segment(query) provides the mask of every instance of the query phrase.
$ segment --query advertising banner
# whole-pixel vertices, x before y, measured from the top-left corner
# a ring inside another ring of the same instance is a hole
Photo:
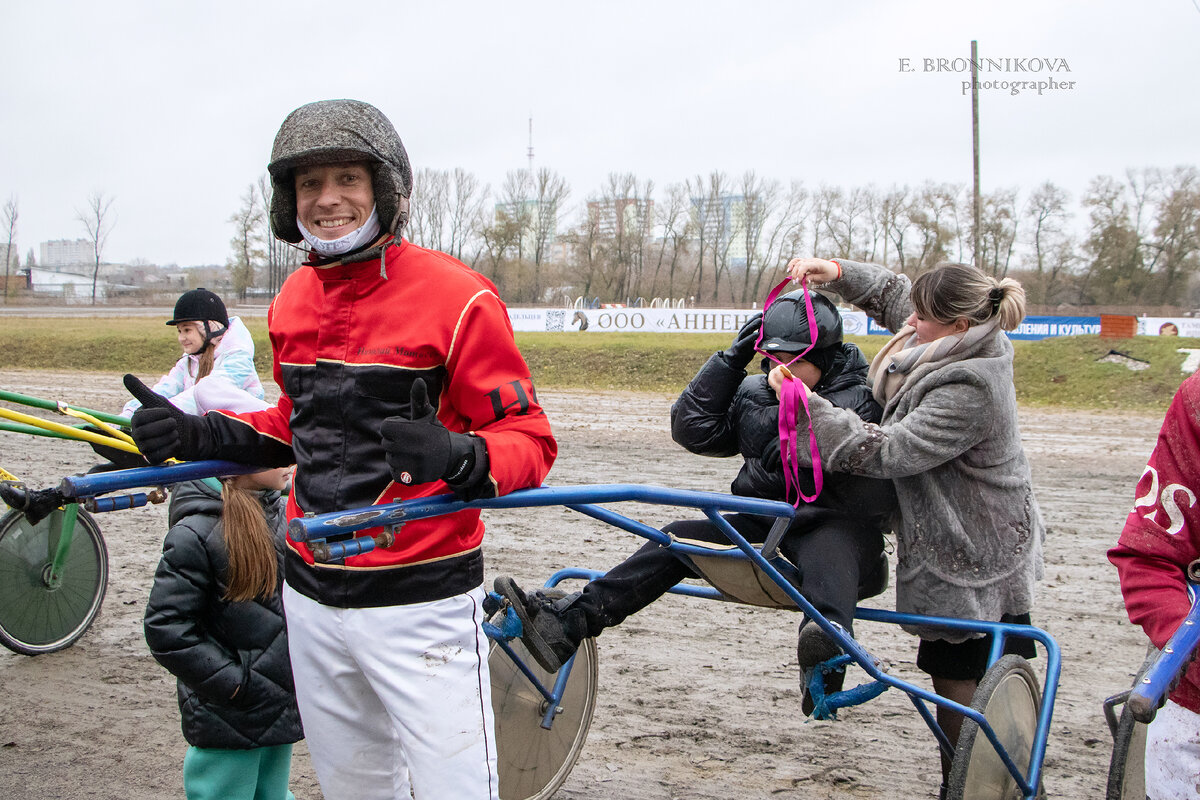
[[[509,316],[515,330],[528,332],[541,331],[692,333],[708,333],[735,334],[756,310],[736,309],[603,308],[597,309],[547,309],[509,308]],[[1033,340],[1056,336],[1098,334],[1100,330],[1100,317],[1067,317],[1033,316],[1025,319],[1017,330],[1008,334],[1011,339]],[[1167,325],[1176,324],[1178,336],[1200,336],[1200,319],[1139,318],[1139,334],[1155,335],[1170,331]],[[845,335],[892,335],[861,311],[841,310]]]

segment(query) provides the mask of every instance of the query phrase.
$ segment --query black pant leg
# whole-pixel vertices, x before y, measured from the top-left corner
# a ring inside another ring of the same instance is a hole
[[[824,513],[802,520],[789,531],[781,544],[780,550],[801,572],[801,591],[819,613],[851,631],[860,580],[876,569],[883,546],[883,538],[876,527],[838,513]]]
[[[587,620],[588,636],[596,636],[605,628],[620,624],[630,615],[641,610],[667,592],[681,580],[697,577],[694,571],[666,548],[648,541],[640,549],[600,577],[588,583],[570,607],[583,610]],[[728,542],[727,538],[709,520],[685,520],[670,523],[662,529],[680,538],[714,542]]]

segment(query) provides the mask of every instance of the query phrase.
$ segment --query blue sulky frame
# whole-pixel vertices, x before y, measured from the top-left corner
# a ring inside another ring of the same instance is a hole
[[[446,495],[293,519],[288,529],[292,539],[328,548],[324,555],[334,558],[371,550],[381,537],[362,536],[328,543],[329,537],[343,537],[368,528],[382,528],[384,542],[406,522],[467,509],[505,509],[561,505],[650,540],[684,555],[750,560],[804,612],[838,642],[847,655],[840,658],[853,661],[873,679],[873,683],[829,696],[825,707],[830,710],[863,702],[892,687],[906,693],[945,751],[953,755],[948,740],[937,723],[929,704],[951,708],[977,723],[1026,798],[1033,799],[1041,780],[1041,773],[1061,667],[1060,647],[1048,633],[1031,626],[927,616],[860,607],[855,614],[858,619],[897,624],[934,625],[953,629],[993,634],[989,666],[1000,659],[1007,636],[1030,638],[1043,644],[1047,658],[1045,685],[1026,775],[1019,769],[982,713],[883,672],[874,657],[837,625],[820,615],[787,577],[795,574],[794,568],[776,555],[776,548],[795,510],[787,503],[699,491],[677,490],[654,486],[614,484],[530,489],[495,498],[467,503]],[[696,508],[724,532],[736,549],[717,551],[680,542],[662,531],[599,505],[617,502],[635,502]],[[542,727],[550,727],[571,664],[560,671],[554,689],[545,689],[509,647],[506,640],[519,636],[519,628],[501,632],[493,628],[495,639],[549,702]],[[776,522],[761,550],[749,543],[720,515],[725,511],[776,517]],[[569,567],[553,574],[545,585],[552,587],[567,579],[592,579],[600,572]],[[679,584],[672,593],[711,599],[727,599],[716,588]]]
[[[1189,581],[1189,593],[1192,598],[1192,607],[1171,638],[1130,691],[1127,702],[1134,717],[1138,722],[1149,723],[1155,718],[1158,709],[1162,707],[1181,674],[1185,672],[1195,655],[1200,638],[1200,585]]]
[[[1103,702],[1103,710],[1114,741],[1108,776],[1106,797],[1110,800],[1132,800],[1146,797],[1145,774],[1145,761],[1147,742],[1147,725],[1152,722],[1194,657],[1200,641],[1200,562],[1193,562],[1186,571],[1191,608],[1161,651],[1151,648],[1130,689],[1109,697]],[[1125,706],[1119,715],[1115,709],[1121,705]]]
[[[308,543],[320,560],[338,560],[389,543],[406,522],[465,510],[563,506],[610,525],[641,536],[684,555],[749,560],[845,650],[830,666],[854,662],[872,678],[870,683],[818,699],[818,709],[827,712],[864,702],[893,687],[906,694],[948,755],[954,754],[929,705],[951,708],[977,723],[1026,799],[1037,796],[1061,665],[1060,648],[1050,635],[1036,627],[983,621],[924,616],[863,607],[856,610],[857,619],[896,624],[930,625],[994,635],[988,666],[1000,660],[1007,636],[1029,638],[1041,643],[1046,651],[1045,683],[1026,774],[1021,771],[984,714],[884,672],[876,659],[840,627],[819,613],[794,586],[795,568],[777,555],[777,547],[795,511],[788,503],[707,492],[628,484],[530,488],[496,498],[466,502],[448,494],[293,519],[288,526],[291,539]],[[252,472],[259,468],[229,462],[205,461],[65,477],[58,488],[64,497],[93,511],[121,510],[147,503],[144,492],[107,498],[100,496],[137,487],[162,486],[195,479]],[[600,505],[619,501],[697,508],[727,536],[734,549],[715,550],[681,542],[658,529]],[[541,726],[551,728],[575,661],[574,657],[557,674],[552,688],[544,685],[509,643],[520,636],[520,622],[511,613],[500,625],[484,624],[488,635],[509,657],[547,702]],[[775,517],[775,523],[761,549],[749,543],[721,515],[724,511]],[[729,599],[714,587],[680,584],[671,592],[706,599]],[[545,585],[552,588],[565,579],[593,579],[599,571],[567,567],[554,573]],[[821,676],[814,676],[813,689],[819,695]]]

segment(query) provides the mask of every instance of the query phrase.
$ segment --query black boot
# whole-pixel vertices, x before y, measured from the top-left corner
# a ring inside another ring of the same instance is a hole
[[[819,626],[806,620],[801,626],[798,639],[797,653],[801,673],[800,678],[802,693],[802,710],[805,716],[811,716],[815,708],[815,702],[808,691],[811,673],[816,666],[841,654],[843,650]],[[824,675],[824,693],[828,695],[841,690],[844,682],[845,674],[844,669],[839,669]]]
[[[553,598],[539,591],[527,594],[520,589],[512,578],[503,576],[495,579],[494,590],[509,601],[522,624],[521,641],[540,666],[548,672],[555,673],[570,659],[586,636],[586,620],[583,611],[570,606],[579,595]]]
[[[4,481],[0,483],[0,497],[7,505],[16,510],[23,511],[29,524],[35,525],[65,503],[65,498],[59,490],[55,489],[31,490],[16,482]]]

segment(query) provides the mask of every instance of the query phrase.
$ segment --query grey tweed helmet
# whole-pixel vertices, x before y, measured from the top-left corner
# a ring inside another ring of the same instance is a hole
[[[297,207],[293,171],[295,167],[351,161],[368,161],[374,169],[373,186],[378,217],[383,230],[398,236],[409,219],[409,199],[412,187],[412,170],[403,144],[394,126],[384,114],[368,103],[347,99],[333,99],[306,104],[291,112],[282,124],[275,139],[268,168],[273,188],[269,221],[276,238],[297,244],[303,239],[296,223]]]

